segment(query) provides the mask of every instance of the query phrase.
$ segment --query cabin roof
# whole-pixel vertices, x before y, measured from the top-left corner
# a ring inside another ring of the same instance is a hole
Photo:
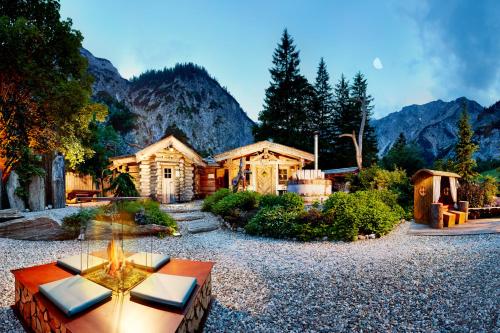
[[[191,148],[176,138],[172,135],[169,136],[154,143],[142,149],[134,154],[130,155],[117,156],[110,158],[110,161],[114,162],[114,164],[121,164],[137,162],[147,158],[152,155],[165,148],[172,147],[187,157],[191,160],[196,164],[202,166],[206,166],[206,164],[203,160],[201,156]]]
[[[303,159],[307,162],[314,161],[314,155],[310,153],[294,148],[284,145],[268,141],[260,141],[255,143],[240,147],[215,155],[214,159],[217,163],[228,159],[232,159],[243,156],[249,155],[254,153],[259,152],[266,148],[271,151],[276,152],[280,154]]]
[[[413,175],[411,179],[411,183],[414,183],[417,179],[418,178],[424,174],[424,175],[433,176],[440,176],[456,178],[461,178],[461,176],[456,173],[443,171],[427,169],[420,169]]]

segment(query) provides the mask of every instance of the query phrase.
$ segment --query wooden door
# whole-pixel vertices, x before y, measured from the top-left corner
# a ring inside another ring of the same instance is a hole
[[[270,164],[269,166],[256,166],[256,191],[262,194],[274,194],[276,193],[273,174],[273,168]]]
[[[171,167],[166,167],[168,168],[163,168],[162,187],[162,202],[165,203],[170,203],[175,202],[175,178],[174,169]]]

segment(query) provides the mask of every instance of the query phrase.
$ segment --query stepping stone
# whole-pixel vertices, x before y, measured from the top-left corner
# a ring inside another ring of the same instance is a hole
[[[193,234],[212,231],[217,229],[219,228],[219,224],[215,222],[211,221],[202,220],[198,222],[190,222],[187,228],[189,233]]]
[[[186,221],[191,221],[203,219],[205,216],[204,214],[200,213],[195,214],[189,213],[169,213],[174,220],[179,222]]]

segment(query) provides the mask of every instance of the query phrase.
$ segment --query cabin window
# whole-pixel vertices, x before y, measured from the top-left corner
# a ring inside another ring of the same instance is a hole
[[[286,185],[288,180],[288,169],[279,169],[278,177],[279,179],[279,184],[282,185]]]
[[[170,168],[165,168],[164,171],[164,178],[168,179],[172,178],[172,169]]]

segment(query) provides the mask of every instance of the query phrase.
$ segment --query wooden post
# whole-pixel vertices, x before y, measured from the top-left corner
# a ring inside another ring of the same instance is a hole
[[[53,208],[64,208],[66,204],[65,177],[65,165],[64,158],[62,154],[58,154],[54,159],[52,163],[52,186]]]
[[[444,227],[443,220],[443,207],[442,203],[432,203],[431,206],[431,227],[434,228],[441,229]]]
[[[468,201],[459,201],[459,210],[466,213],[466,215],[465,220],[468,221],[469,217],[469,205]]]

